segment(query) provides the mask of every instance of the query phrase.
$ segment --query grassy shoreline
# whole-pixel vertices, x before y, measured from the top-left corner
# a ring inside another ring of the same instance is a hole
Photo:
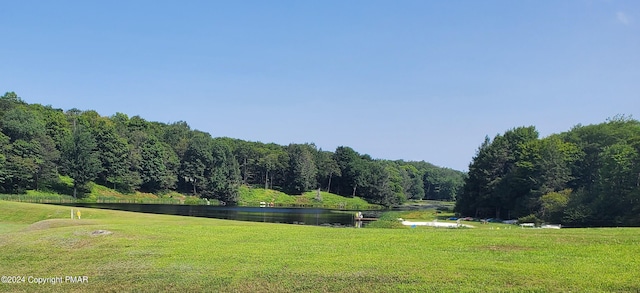
[[[536,230],[518,229],[378,229],[332,228],[232,221],[202,218],[144,214],[106,210],[82,209],[82,220],[70,220],[68,207],[0,201],[0,273],[4,276],[16,275],[40,277],[59,276],[89,276],[88,284],[0,284],[0,291],[36,292],[79,291],[97,291],[101,292],[134,291],[307,292],[396,292],[400,291],[445,292],[635,292],[640,290],[637,255],[640,251],[640,228]],[[111,235],[91,236],[97,230],[111,230]]]
[[[174,192],[159,195],[155,194],[138,192],[130,194],[125,194],[101,185],[90,183],[90,191],[84,198],[76,199],[71,196],[57,193],[30,190],[25,194],[0,194],[0,200],[14,201],[32,203],[71,203],[75,202],[88,203],[125,203],[158,204],[219,205],[219,200],[207,200]],[[319,197],[317,191],[310,191],[300,195],[290,195],[274,190],[241,186],[239,190],[238,206],[260,206],[261,201],[279,207],[307,207],[349,210],[373,210],[382,209],[380,205],[371,204],[358,197],[349,198],[326,192],[321,192]]]

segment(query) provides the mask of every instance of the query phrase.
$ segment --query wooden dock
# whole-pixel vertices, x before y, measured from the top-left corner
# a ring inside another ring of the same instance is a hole
[[[375,221],[379,219],[377,218],[354,218],[356,222],[357,221]]]

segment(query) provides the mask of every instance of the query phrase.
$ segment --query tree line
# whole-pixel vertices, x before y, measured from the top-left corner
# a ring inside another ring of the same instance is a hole
[[[601,124],[574,127],[569,131],[541,138],[534,126],[514,128],[492,138],[487,137],[478,149],[470,165],[463,189],[456,203],[456,211],[460,214],[479,217],[515,218],[574,226],[640,226],[640,122],[625,116],[617,116]]]
[[[124,192],[139,191],[157,193],[172,191],[215,199],[231,204],[237,203],[239,185],[245,185],[283,191],[290,194],[300,194],[306,191],[320,189],[345,196],[359,196],[370,202],[389,206],[399,204],[409,199],[455,200],[462,188],[465,174],[459,171],[438,167],[426,162],[411,162],[374,159],[347,146],[340,146],[334,151],[325,151],[311,143],[282,145],[271,143],[253,142],[225,137],[213,137],[208,133],[191,129],[185,121],[171,123],[149,122],[138,116],[129,117],[121,112],[107,118],[92,110],[83,111],[76,109],[64,110],[38,104],[28,104],[11,91],[0,97],[0,191],[6,193],[22,193],[28,190],[48,190],[67,193],[80,198],[88,191],[87,184],[93,182]],[[60,174],[73,179],[73,187],[70,191],[61,183]]]

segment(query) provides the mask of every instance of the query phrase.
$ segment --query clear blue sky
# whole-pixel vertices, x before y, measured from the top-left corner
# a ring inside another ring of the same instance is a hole
[[[219,136],[282,144],[312,142],[327,151],[344,144],[379,159],[421,160],[464,171],[486,135],[492,136],[518,126],[535,125],[542,136],[565,131],[575,125],[599,123],[619,113],[640,118],[640,1],[425,1],[311,1],[1,1],[0,92],[14,91],[26,101],[66,109],[96,110],[105,117],[120,112],[166,123],[184,120],[192,127]]]

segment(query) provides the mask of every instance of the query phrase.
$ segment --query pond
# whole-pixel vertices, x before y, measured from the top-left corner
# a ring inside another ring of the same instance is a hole
[[[102,203],[69,203],[57,205],[118,210],[137,212],[202,217],[246,221],[278,223],[342,227],[349,227],[360,226],[354,220],[355,211],[344,211],[316,208],[303,208],[243,207],[221,206],[191,205],[144,204]]]

